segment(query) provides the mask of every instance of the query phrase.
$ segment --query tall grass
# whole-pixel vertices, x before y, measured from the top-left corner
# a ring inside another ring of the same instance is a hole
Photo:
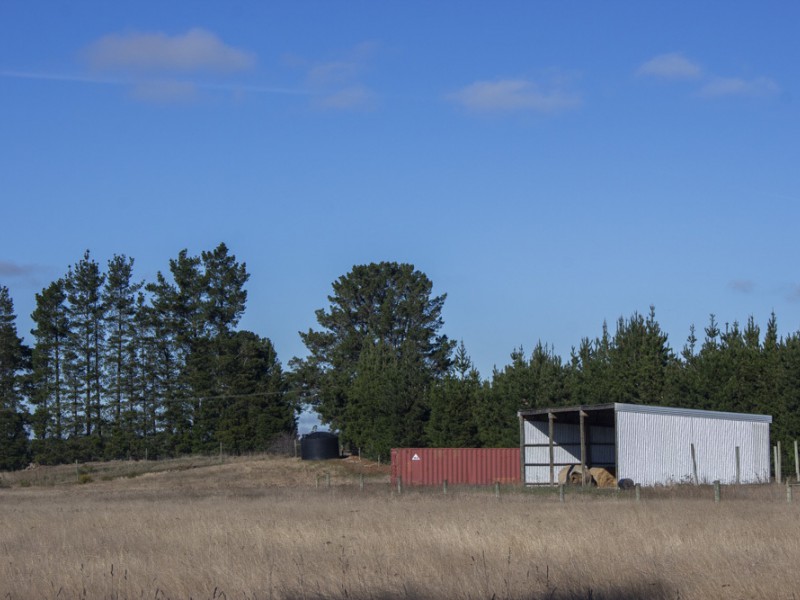
[[[719,505],[702,492],[681,496],[661,490],[646,491],[640,504],[629,494],[570,494],[563,505],[553,493],[506,493],[498,500],[492,493],[451,489],[449,494],[409,491],[399,495],[384,482],[367,484],[365,492],[343,475],[335,481],[349,484],[316,488],[312,476],[318,466],[285,459],[262,459],[78,485],[0,489],[0,598],[189,598],[380,599],[463,598],[467,599],[668,598],[800,598],[800,503],[788,505],[780,488],[752,488],[725,496]]]

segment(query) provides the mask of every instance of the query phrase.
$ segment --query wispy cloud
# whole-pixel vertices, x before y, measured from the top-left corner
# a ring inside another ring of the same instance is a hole
[[[14,280],[23,285],[39,285],[39,278],[49,270],[38,265],[22,264],[5,260],[0,260],[0,278],[7,280]]]
[[[284,56],[285,65],[304,71],[304,85],[309,94],[313,96],[311,104],[315,107],[322,109],[347,110],[368,108],[374,105],[378,95],[363,81],[365,74],[369,71],[370,63],[377,50],[377,45],[373,42],[364,42],[330,60],[322,61],[314,61],[295,56]]]
[[[8,261],[0,260],[0,276],[5,277],[26,277],[35,273],[39,268],[29,265],[23,265]]]
[[[545,89],[530,79],[502,79],[493,81],[476,81],[448,95],[448,99],[473,112],[524,112],[553,113],[580,107],[581,99],[578,94],[564,90],[557,86]]]
[[[729,282],[729,288],[734,291],[739,293],[748,294],[753,292],[755,288],[755,284],[753,281],[745,279],[737,279]]]
[[[738,77],[724,77],[705,71],[694,61],[677,52],[657,55],[639,66],[636,71],[637,75],[655,78],[667,81],[694,81],[699,83],[700,87],[696,89],[696,94],[701,97],[708,98],[735,96],[766,97],[780,93],[780,88],[774,80],[766,77],[757,77],[749,79]]]
[[[670,80],[691,80],[700,78],[703,72],[700,66],[696,63],[688,59],[680,53],[666,53],[654,57],[641,65],[636,71],[638,75],[647,76]]]
[[[760,77],[748,80],[740,78],[730,77],[726,78],[722,77],[714,77],[700,88],[699,95],[706,97],[737,96],[765,97],[780,93],[780,87],[772,79],[764,77]]]
[[[202,72],[206,71],[226,73],[246,70],[256,66],[255,54],[224,44],[214,33],[196,27],[183,34],[171,36],[161,32],[134,32],[122,34],[109,34],[89,45],[84,52],[87,62],[93,69],[105,71],[164,72]]]

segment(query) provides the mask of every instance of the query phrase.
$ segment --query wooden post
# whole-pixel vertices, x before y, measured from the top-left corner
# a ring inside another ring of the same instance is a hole
[[[739,485],[741,481],[740,475],[741,473],[740,464],[741,466],[740,459],[740,447],[736,445],[735,450],[735,480],[737,485]]]
[[[792,503],[792,487],[787,478],[786,489],[787,499],[787,503]]]
[[[795,462],[796,478],[796,482],[800,483],[800,455],[798,451],[798,442],[796,439],[794,442],[794,456]]]
[[[714,499],[715,503],[719,503],[721,498],[721,484],[719,480],[715,480],[713,483],[714,487]]]
[[[495,484],[495,494],[496,498],[500,499],[500,486],[499,482],[496,481]]]
[[[79,470],[78,461],[76,458],[75,463],[76,481],[79,481]]]
[[[562,503],[566,502],[565,501],[565,485],[563,484],[559,484],[559,501]]]
[[[555,486],[554,448],[554,425],[555,415],[551,411],[548,415],[549,450],[549,466],[550,486]]]
[[[448,483],[447,479],[444,479],[443,482],[443,494],[446,495],[447,495],[448,491]]]
[[[397,493],[400,494],[402,493],[402,477],[398,476],[397,479]]]
[[[580,442],[581,464],[581,486],[584,487],[586,483],[586,447],[585,424],[585,418],[587,415],[583,410],[579,411],[580,429]]]
[[[641,485],[637,483],[636,485],[635,483],[635,496],[636,502],[640,502],[641,500]]]
[[[777,445],[773,447],[773,459],[774,481],[776,482],[780,482],[779,467],[778,450]]]
[[[777,443],[777,469],[776,473],[778,483],[782,482],[782,459],[781,444],[779,440]]]
[[[690,446],[691,454],[693,469],[693,474],[695,486],[699,484],[697,468],[697,463],[696,458],[695,447],[693,443]]]

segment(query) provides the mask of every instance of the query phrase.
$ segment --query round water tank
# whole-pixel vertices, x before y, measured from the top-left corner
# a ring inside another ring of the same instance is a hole
[[[312,433],[304,435],[301,441],[301,458],[304,460],[323,460],[339,458],[340,454],[339,449],[339,440],[338,435],[328,432],[312,432]]]

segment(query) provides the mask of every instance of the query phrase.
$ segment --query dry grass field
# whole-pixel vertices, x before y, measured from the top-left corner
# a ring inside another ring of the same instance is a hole
[[[301,599],[585,599],[800,598],[800,490],[789,505],[783,486],[723,488],[723,501],[715,505],[710,488],[645,489],[638,504],[631,492],[569,492],[563,505],[551,490],[503,489],[499,500],[491,489],[405,490],[400,494],[389,486],[386,467],[350,461],[305,462],[290,458],[256,457],[233,459],[185,459],[160,463],[107,463],[0,474],[0,598]],[[364,490],[360,490],[360,473],[365,473]]]

